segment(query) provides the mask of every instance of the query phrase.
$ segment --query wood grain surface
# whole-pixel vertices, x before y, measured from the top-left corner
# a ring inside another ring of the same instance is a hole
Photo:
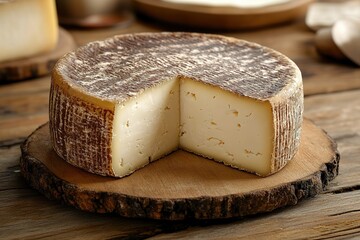
[[[174,222],[123,218],[109,214],[97,214],[84,212],[49,200],[35,190],[28,186],[20,172],[19,160],[20,156],[20,144],[39,126],[48,121],[48,95],[50,80],[48,76],[27,81],[14,83],[0,86],[0,235],[0,239],[142,239],[151,238],[156,239],[236,239],[241,237],[252,239],[360,239],[360,108],[360,69],[348,63],[340,63],[320,57],[315,50],[313,33],[306,29],[303,20],[289,25],[283,25],[257,31],[243,32],[227,32],[226,35],[256,42],[275,49],[287,55],[299,65],[304,77],[305,99],[305,116],[311,120],[336,140],[341,157],[339,174],[329,185],[325,193],[291,207],[278,210],[269,214],[261,214],[251,217],[217,221],[184,221]],[[117,34],[137,32],[179,31],[184,29],[154,23],[141,17],[128,28],[113,28],[90,31],[71,29],[71,34],[79,45],[95,40],[99,40]]]

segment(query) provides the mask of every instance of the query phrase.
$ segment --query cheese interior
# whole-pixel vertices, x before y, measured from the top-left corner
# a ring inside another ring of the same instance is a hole
[[[178,80],[172,80],[164,83],[157,87],[146,90],[136,98],[132,98],[127,102],[116,105],[113,126],[112,153],[112,167],[116,176],[124,176],[129,174],[139,168],[177,149],[179,145],[179,118],[180,114],[179,107],[179,84]]]
[[[263,176],[269,174],[272,159],[274,131],[272,112],[270,103],[266,101],[259,101],[237,95],[197,81],[185,78],[176,78],[150,89],[124,103],[116,104],[113,128],[112,151],[112,167],[116,176],[125,176],[149,163],[162,157],[180,148],[185,150],[250,172],[254,172]]]
[[[54,0],[15,0],[0,4],[0,62],[5,61],[28,57],[34,55],[49,51],[55,48],[57,42],[58,34],[57,18]]]

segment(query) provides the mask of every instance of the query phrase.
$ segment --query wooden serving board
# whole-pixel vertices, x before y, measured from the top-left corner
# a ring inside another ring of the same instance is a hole
[[[68,52],[72,51],[76,48],[76,44],[72,36],[65,29],[59,28],[59,39],[56,47],[53,51],[39,55],[22,59],[9,61],[0,63],[0,83],[4,83],[17,81],[27,79],[39,77],[49,74],[58,59]]]
[[[270,6],[255,8],[218,7],[190,4],[180,4],[168,2],[160,0],[135,0],[134,3],[136,10],[143,14],[156,19],[170,23],[176,24],[181,26],[217,30],[234,30],[251,29],[263,27],[290,21],[295,19],[305,14],[308,6],[313,0],[295,0],[279,4],[275,4]]]
[[[20,162],[21,172],[31,186],[38,190],[50,199],[55,199],[67,204],[86,211],[101,213],[113,212],[122,216],[172,220],[195,219],[216,219],[238,217],[272,211],[278,208],[297,204],[299,200],[315,196],[327,186],[328,182],[337,176],[340,158],[335,144],[324,132],[309,121],[305,120],[303,126],[302,140],[298,154],[282,171],[268,177],[263,178],[228,167],[210,160],[199,157],[183,151],[178,151],[139,170],[127,177],[121,179],[98,176],[84,171],[70,165],[57,156],[53,150],[49,138],[48,124],[42,126],[33,133],[22,146],[22,156]]]

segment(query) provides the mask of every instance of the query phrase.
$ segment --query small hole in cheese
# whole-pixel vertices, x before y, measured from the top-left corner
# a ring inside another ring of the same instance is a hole
[[[211,137],[206,140],[210,141],[213,140],[219,142],[216,144],[220,145],[224,145],[226,143],[222,140],[214,137]]]

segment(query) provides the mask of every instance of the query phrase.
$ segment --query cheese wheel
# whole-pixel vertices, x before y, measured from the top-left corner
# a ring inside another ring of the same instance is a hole
[[[55,0],[0,0],[0,62],[2,62],[25,58],[52,51],[56,46],[58,39],[58,24],[55,4]]]
[[[120,35],[109,39],[90,43],[64,56],[56,65],[53,71],[50,95],[50,133],[55,152],[66,161],[89,172],[106,176],[123,177],[150,163],[176,150],[181,149],[264,177],[280,170],[296,153],[299,146],[303,111],[303,88],[301,74],[297,66],[285,56],[275,51],[257,44],[218,35],[191,33],[141,33],[139,34]]]

